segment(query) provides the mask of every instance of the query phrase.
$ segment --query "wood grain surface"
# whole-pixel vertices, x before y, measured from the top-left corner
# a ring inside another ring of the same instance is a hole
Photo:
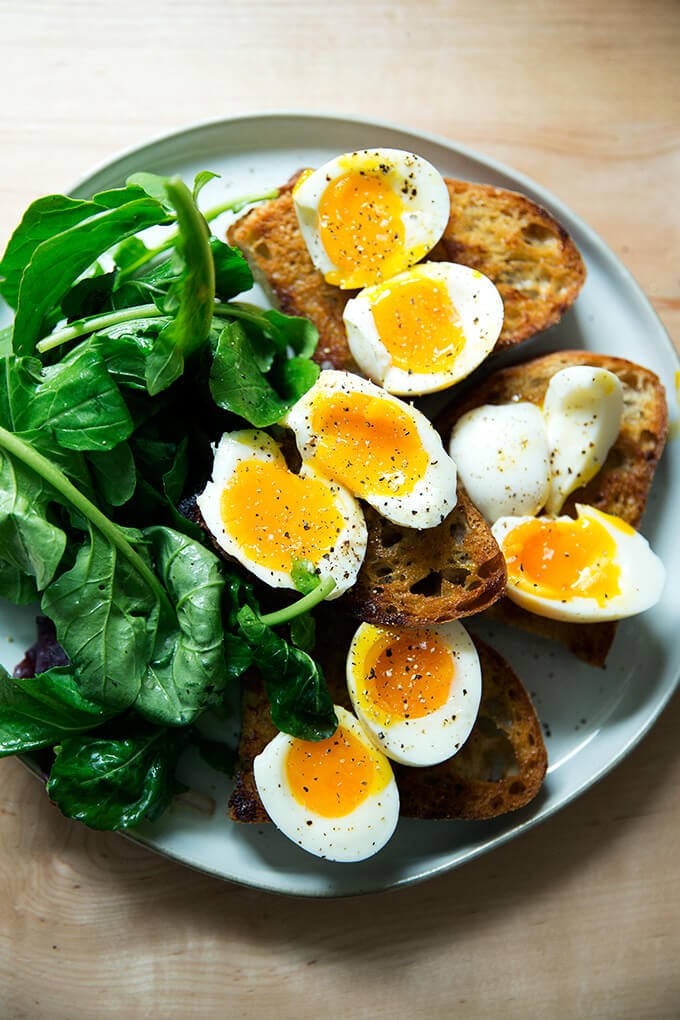
[[[651,732],[622,764],[569,807],[518,840],[450,874],[408,889],[341,901],[293,901],[216,881],[156,856],[116,835],[95,833],[63,818],[48,802],[39,783],[15,760],[0,761],[0,1018],[4,1020],[156,1018],[372,1018],[680,1018],[680,701],[677,695]],[[63,190],[92,166],[152,136],[199,121],[259,110],[311,110],[375,117],[446,136],[514,166],[549,188],[598,232],[638,279],[680,349],[680,6],[676,0],[548,0],[520,3],[432,0],[383,2],[288,0],[117,1],[0,0],[0,248],[29,201],[43,193]]]

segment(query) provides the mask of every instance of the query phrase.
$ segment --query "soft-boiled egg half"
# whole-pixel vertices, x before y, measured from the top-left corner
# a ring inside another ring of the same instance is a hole
[[[487,521],[492,522],[503,516],[534,515],[542,509],[550,490],[550,452],[544,418],[539,407],[526,401],[499,405],[482,405],[461,416],[451,433],[449,449],[468,494]]]
[[[623,407],[622,384],[615,374],[602,368],[587,366],[571,366],[558,371],[550,380],[542,406],[524,401],[498,405],[482,405],[464,414],[455,425],[449,441],[449,453],[455,461],[461,478],[471,498],[490,523],[503,516],[535,514],[544,509],[552,515],[559,514],[567,497],[594,477],[602,466],[620,430]]]
[[[254,760],[254,775],[258,793],[271,820],[290,839],[305,850],[319,857],[342,862],[361,861],[378,852],[390,839],[397,825],[399,814],[399,794],[389,760],[372,744],[356,718],[342,706],[334,706],[339,725],[332,737],[319,741],[305,741],[280,732]]]
[[[456,466],[444,450],[440,437],[430,422],[421,412],[367,380],[348,372],[328,370],[321,372],[316,382],[296,403],[282,422],[293,430],[303,462],[368,503],[391,522],[407,527],[425,529],[438,525],[456,505]]]
[[[295,588],[291,573],[297,560],[310,565],[321,579],[332,578],[336,586],[329,597],[334,599],[354,584],[366,550],[367,530],[362,511],[356,500],[337,483],[319,475],[308,465],[303,465],[299,475],[290,470],[279,446],[267,433],[259,430],[243,430],[224,434],[215,448],[212,477],[197,500],[204,522],[220,547],[259,578],[274,587]]]
[[[588,622],[622,619],[642,612],[653,606],[661,596],[665,577],[664,567],[643,536],[621,519],[584,505],[577,505],[577,517],[507,517],[499,519],[491,529],[504,555],[508,574],[506,593],[513,602],[535,614],[558,620]]]
[[[431,262],[415,266],[382,283],[366,288],[347,303],[343,315],[350,349],[359,369],[387,391],[399,395],[415,395],[439,391],[463,379],[486,358],[493,348],[503,325],[503,301],[494,283],[477,270],[455,263]]]
[[[471,731],[477,716],[481,695],[481,669],[475,646],[463,626],[457,620],[443,625],[414,628],[386,628],[365,623],[360,625],[353,638],[347,658],[347,686],[354,709],[360,721],[378,747],[389,757],[405,765],[418,766],[434,765],[451,757],[461,748]]]
[[[437,170],[422,157],[396,149],[387,148],[357,151],[338,156],[314,171],[302,175],[293,190],[293,200],[302,234],[314,265],[322,272],[327,282],[344,289],[361,288],[386,279],[417,263],[433,248],[444,232],[450,213],[450,198],[445,182]]]

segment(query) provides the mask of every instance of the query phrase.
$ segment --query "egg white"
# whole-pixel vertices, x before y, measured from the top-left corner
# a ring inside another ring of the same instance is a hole
[[[311,854],[331,861],[348,862],[361,861],[377,853],[389,840],[393,834],[399,818],[399,793],[389,762],[372,744],[356,718],[342,706],[335,706],[338,722],[360,740],[367,751],[390,775],[388,783],[379,792],[370,795],[350,813],[336,817],[326,817],[311,811],[297,800],[286,782],[286,759],[294,738],[280,732],[254,760],[254,776],[259,795],[270,819],[284,835]]]
[[[468,376],[491,352],[502,329],[504,311],[501,295],[491,280],[476,270],[459,264],[440,262],[429,262],[413,267],[381,284],[365,288],[347,303],[343,315],[350,349],[359,369],[388,392],[398,395],[417,395],[435,392],[448,387]],[[444,285],[458,314],[464,345],[448,369],[424,372],[402,368],[394,364],[390,353],[378,332],[373,313],[373,306],[389,288],[397,288],[406,281],[419,278],[432,280]]]
[[[470,734],[478,714],[482,688],[481,670],[477,650],[463,625],[456,620],[449,623],[417,629],[436,633],[448,648],[453,660],[454,672],[447,700],[441,707],[420,718],[390,717],[382,707],[371,702],[365,687],[367,654],[385,632],[384,628],[365,623],[361,624],[353,637],[347,657],[347,686],[355,712],[370,737],[385,755],[401,764],[420,767],[433,765],[448,759],[458,752]]]
[[[645,538],[621,520],[587,505],[577,504],[577,517],[591,520],[601,525],[617,544],[614,561],[620,569],[619,594],[612,594],[603,606],[597,599],[575,595],[565,595],[564,599],[554,599],[519,586],[509,576],[506,591],[511,601],[535,614],[557,620],[587,623],[618,620],[644,612],[658,602],[666,579],[664,566]],[[502,551],[505,538],[524,522],[537,519],[526,516],[501,518],[493,524],[491,530]],[[572,521],[569,517],[545,518],[557,521]]]
[[[423,157],[397,149],[385,148],[357,151],[339,155],[300,180],[293,190],[293,200],[301,232],[313,263],[327,277],[337,272],[338,268],[328,255],[319,230],[319,204],[325,190],[330,182],[350,172],[378,176],[398,197],[402,210],[401,216],[404,229],[404,243],[397,272],[416,263],[432,249],[443,234],[450,215],[450,195],[441,174]],[[350,288],[358,286],[351,281],[338,283],[340,287]]]
[[[546,504],[546,511],[551,514],[559,514],[568,495],[585,484],[598,473],[619,433],[624,405],[622,384],[615,374],[605,369],[582,365],[563,368],[551,378],[544,400],[543,409],[550,448],[551,470],[550,492]]]
[[[411,528],[424,529],[438,525],[456,505],[456,465],[445,451],[440,437],[427,417],[414,407],[387,393],[373,383],[349,372],[326,370],[321,372],[315,384],[301,397],[281,422],[295,433],[297,447],[304,462],[313,457],[317,439],[311,428],[311,412],[316,402],[336,393],[363,393],[392,404],[408,415],[428,457],[428,463],[424,473],[408,492],[392,496],[361,493],[361,497],[392,523]]]
[[[534,515],[542,509],[550,491],[550,450],[544,417],[539,407],[527,401],[500,405],[482,405],[461,416],[452,431],[449,443],[449,454],[456,463],[459,475],[472,501],[489,523],[508,516]]]
[[[196,500],[206,526],[220,547],[262,581],[273,587],[296,589],[291,573],[266,567],[250,556],[227,530],[220,511],[221,494],[240,462],[256,460],[275,462],[285,465],[285,460],[277,443],[265,432],[258,430],[242,430],[223,435],[214,450],[212,477]],[[336,586],[328,597],[332,599],[339,596],[354,584],[366,551],[367,541],[367,528],[359,503],[343,487],[320,476],[310,466],[302,465],[300,478],[315,478],[327,488],[344,523],[333,548],[321,558],[315,569],[321,580],[332,578]],[[243,514],[249,513],[248,507],[243,507]]]

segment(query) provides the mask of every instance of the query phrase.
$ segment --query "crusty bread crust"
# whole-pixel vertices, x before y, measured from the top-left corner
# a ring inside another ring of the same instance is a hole
[[[455,757],[437,766],[422,768],[395,766],[395,775],[400,792],[402,815],[430,819],[475,819],[490,818],[526,805],[538,793],[547,769],[547,755],[540,724],[526,690],[504,659],[475,637],[482,670],[482,698],[478,719],[467,741]],[[229,806],[230,818],[240,822],[264,823],[269,820],[256,788],[252,762],[277,732],[271,721],[268,702],[261,679],[253,673],[245,684],[242,701],[242,728],[239,749],[239,768]],[[323,642],[317,652],[327,676],[333,702],[351,709],[345,678],[345,658],[355,624],[336,613],[332,621],[334,640]]]
[[[431,819],[488,819],[523,807],[536,797],[546,774],[548,761],[540,722],[527,692],[506,661],[485,643],[475,637],[482,670],[482,698],[475,726],[461,750],[452,758],[438,765],[423,769],[396,767],[395,772],[400,794],[401,815]]]
[[[556,323],[567,308],[573,304],[587,275],[582,258],[567,232],[548,212],[524,196],[511,191],[457,180],[446,180],[451,198],[451,215],[443,237],[427,259],[459,262],[479,270],[495,282],[504,300],[504,325],[496,345],[498,349],[511,347]],[[306,317],[318,328],[320,340],[314,359],[324,368],[358,371],[350,353],[342,317],[345,304],[357,291],[344,291],[327,283],[313,264],[300,231],[291,195],[296,176],[280,189],[280,196],[247,212],[228,228],[228,242],[239,247],[273,303],[286,313]]]
[[[355,585],[343,597],[343,604],[357,617],[367,622],[396,626],[415,626],[445,622],[479,613],[501,597],[505,589],[506,572],[504,559],[487,523],[459,485],[457,505],[440,525],[423,531],[399,527],[389,522],[368,506],[364,507],[368,531],[367,551]]]
[[[503,404],[522,399],[541,406],[550,380],[558,370],[572,366],[585,365],[607,369],[617,375],[623,385],[624,407],[621,428],[603,466],[591,481],[571,494],[565,503],[563,513],[575,516],[575,503],[584,503],[620,517],[637,529],[643,514],[655,471],[666,441],[668,426],[668,413],[664,387],[654,373],[625,359],[584,351],[567,350],[554,353],[495,372],[440,415],[436,424],[446,446],[455,422],[467,411],[484,404]],[[581,658],[593,665],[604,665],[616,631],[615,623],[577,624],[551,620],[529,613],[503,598],[491,608],[490,615],[552,640],[558,640]]]

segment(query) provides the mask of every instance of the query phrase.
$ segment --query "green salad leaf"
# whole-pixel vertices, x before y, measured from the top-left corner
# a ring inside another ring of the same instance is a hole
[[[31,204],[0,259],[0,294],[15,311],[14,324],[0,331],[0,596],[18,604],[35,603],[50,621],[68,664],[20,679],[0,669],[0,755],[52,748],[54,759],[46,790],[63,812],[96,828],[124,828],[159,816],[177,790],[176,769],[181,750],[192,741],[217,768],[230,769],[234,761],[226,744],[205,739],[196,724],[207,710],[220,720],[237,703],[240,678],[254,666],[264,677],[276,726],[296,735],[318,740],[334,732],[336,721],[326,682],[312,656],[315,639],[313,607],[331,591],[306,562],[296,564],[295,583],[303,597],[274,613],[262,614],[256,585],[241,568],[217,556],[206,533],[182,508],[210,477],[213,445],[226,430],[277,423],[319,375],[312,358],[319,336],[309,322],[235,299],[252,289],[252,272],[241,253],[210,232],[210,221],[273,193],[224,202],[203,213],[195,201],[216,175],[206,170],[189,186],[181,180],[145,173],[87,200],[51,195]]]
[[[188,738],[185,731],[133,725],[133,732],[125,735],[96,735],[86,734],[64,738],[55,748],[56,757],[47,784],[47,792],[52,801],[69,817],[82,821],[92,828],[112,830],[129,828],[147,820],[155,820],[167,807],[178,786],[175,776],[177,759]]]

